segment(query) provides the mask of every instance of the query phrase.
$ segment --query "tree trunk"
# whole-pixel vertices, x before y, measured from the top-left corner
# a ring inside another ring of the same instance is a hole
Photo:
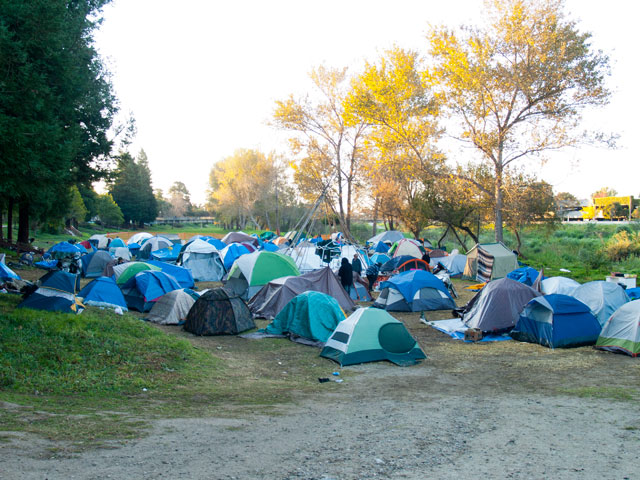
[[[26,199],[19,202],[19,221],[18,236],[17,243],[28,244],[29,242],[29,203]]]
[[[374,204],[373,219],[372,232],[372,236],[375,236],[377,232],[378,210],[378,201],[379,200],[375,199]],[[1,236],[1,231],[0,234]]]
[[[513,231],[517,241],[517,245],[516,250],[517,252],[519,257],[525,258],[523,254],[522,256],[521,249],[522,244],[521,240],[521,237],[518,229],[513,227]]]
[[[7,240],[9,243],[13,243],[13,218],[14,200],[10,197],[8,201],[7,216]]]
[[[438,239],[437,244],[438,248],[441,248],[442,246],[442,242],[451,228],[450,225],[447,225],[447,227],[441,237]]]
[[[4,240],[4,236],[3,231],[4,233],[3,224],[3,208],[4,208],[3,204],[0,204],[0,241]]]
[[[502,214],[503,204],[503,173],[501,165],[500,167],[496,167],[495,192],[495,242],[503,242],[503,218]]]
[[[458,228],[464,231],[471,237],[475,244],[478,244],[479,242],[479,237],[475,234],[472,232],[471,228],[463,226]]]
[[[451,227],[451,230],[454,234],[460,245],[461,245],[465,252],[468,251],[468,250],[465,243],[464,242],[459,236],[455,228]]]

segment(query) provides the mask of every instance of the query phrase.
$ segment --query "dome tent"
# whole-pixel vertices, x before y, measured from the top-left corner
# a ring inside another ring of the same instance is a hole
[[[376,361],[387,360],[398,365],[404,366],[413,365],[426,357],[415,340],[409,333],[404,325],[385,311],[380,309],[370,307],[358,309],[346,319],[339,323],[322,350],[320,356],[334,360],[342,366]]]
[[[449,294],[447,288],[441,280],[429,272],[422,270],[412,270],[395,275],[380,284],[381,293],[372,306],[391,311],[423,311],[451,309],[456,308],[455,303]]]
[[[265,329],[266,333],[273,334],[289,334],[320,342],[326,342],[340,321],[346,317],[336,299],[324,293],[312,291],[308,291],[300,294],[295,297],[282,309]]]
[[[244,255],[235,261],[228,275],[227,286],[245,298],[251,298],[264,285],[276,278],[287,276],[299,276],[300,272],[291,257],[275,252],[261,251],[257,251],[252,253]]]
[[[114,309],[119,307],[124,311],[128,311],[126,302],[121,291],[113,278],[109,277],[100,276],[89,283],[79,292],[78,296],[82,298],[82,302],[86,305]]]
[[[617,309],[630,300],[624,290],[619,284],[605,281],[593,281],[584,284],[575,289],[572,296],[585,303],[596,317],[602,326]]]
[[[183,267],[191,270],[194,280],[199,281],[220,281],[224,275],[225,271],[219,252],[212,244],[200,239],[196,239],[186,244],[182,249],[178,262]]]
[[[414,258],[420,259],[426,251],[422,245],[416,240],[405,238],[403,238],[392,245],[388,252],[394,257],[403,256],[410,256]]]
[[[151,253],[165,248],[173,248],[174,244],[169,238],[163,236],[155,235],[157,236],[150,237],[144,240],[138,253],[136,258],[143,259],[148,259],[151,257]]]
[[[541,285],[542,292],[545,294],[557,294],[572,295],[576,288],[580,286],[580,283],[568,277],[557,276],[553,277],[549,277],[542,280]]]
[[[593,345],[598,338],[601,328],[599,323],[588,307],[583,303],[571,296],[559,294],[551,294],[532,299],[524,308],[514,328],[510,334],[515,340],[539,344],[552,348],[576,347],[586,345]]]
[[[129,308],[141,312],[147,312],[151,310],[155,301],[163,295],[173,290],[176,290],[181,288],[177,281],[172,276],[160,271],[146,270],[138,273],[121,286],[122,292]]]
[[[122,285],[126,283],[138,273],[142,271],[149,270],[153,270],[158,271],[162,270],[158,267],[144,262],[128,262],[113,266],[114,277],[118,285]]]
[[[596,343],[596,348],[611,351],[625,353],[633,357],[640,356],[640,301],[633,301],[623,305],[615,311],[605,324]]]
[[[232,243],[222,249],[219,253],[226,271],[229,271],[232,267],[235,261],[236,260],[243,255],[250,253],[249,249],[245,246],[239,243]]]
[[[216,288],[207,291],[200,296],[188,313],[184,326],[185,330],[196,335],[220,335],[229,334],[233,335],[254,328],[255,324],[246,303],[234,292],[226,288]]]
[[[25,298],[16,308],[29,308],[39,310],[54,311],[58,312],[79,314],[84,310],[84,306],[76,295],[79,289],[80,276],[61,271],[53,271],[44,275],[38,282],[40,287]]]
[[[390,244],[392,244],[404,238],[405,238],[403,233],[399,231],[395,230],[391,230],[389,231],[385,231],[378,234],[370,238],[367,242],[369,244],[374,244],[378,242],[387,242]]]
[[[147,320],[153,323],[169,325],[168,324],[176,325],[185,320],[191,308],[199,297],[199,294],[190,289],[178,289],[166,293],[156,300],[148,315]]]
[[[499,280],[491,281],[470,300],[463,310],[462,319],[469,328],[478,328],[486,332],[496,332],[513,329],[524,306],[533,298],[540,296],[539,292],[524,284],[508,278],[504,278]]]
[[[181,288],[193,288],[195,285],[194,279],[191,272],[188,268],[160,261],[151,260],[144,262],[153,267],[157,267],[161,271],[172,276],[177,281]]]

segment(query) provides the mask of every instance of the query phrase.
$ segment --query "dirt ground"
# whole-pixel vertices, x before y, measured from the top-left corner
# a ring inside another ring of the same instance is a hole
[[[590,347],[556,350],[512,341],[474,344],[456,341],[419,321],[419,314],[393,314],[404,322],[429,357],[417,366],[402,368],[385,362],[343,368],[356,373],[335,388],[313,395],[298,396],[296,403],[274,407],[272,415],[256,414],[249,407],[236,418],[171,419],[155,421],[152,434],[139,440],[67,456],[57,456],[54,443],[17,433],[10,442],[0,443],[0,479],[222,479],[452,479],[465,478],[520,479],[638,479],[638,452],[640,445],[640,362],[630,357],[597,351]],[[449,318],[450,312],[427,312],[428,319]],[[458,303],[463,304],[472,295],[465,291]],[[199,339],[209,343],[214,350],[216,338]]]

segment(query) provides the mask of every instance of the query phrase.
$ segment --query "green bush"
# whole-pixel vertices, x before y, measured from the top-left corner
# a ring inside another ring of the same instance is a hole
[[[605,251],[608,258],[612,261],[620,261],[640,255],[640,233],[629,232],[626,230],[619,230],[607,243],[605,247]]]
[[[594,249],[590,248],[581,248],[578,253],[578,260],[583,264],[585,268],[590,269],[596,270],[601,268],[605,266],[607,262],[606,256],[602,250],[598,248]]]

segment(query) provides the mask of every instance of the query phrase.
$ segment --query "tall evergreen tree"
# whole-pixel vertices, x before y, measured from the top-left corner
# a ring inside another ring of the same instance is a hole
[[[118,158],[118,166],[115,176],[115,180],[111,186],[110,192],[114,200],[121,209],[125,222],[141,224],[155,220],[158,213],[158,208],[151,182],[151,175],[146,154],[142,149],[136,161],[129,153],[123,151]]]

